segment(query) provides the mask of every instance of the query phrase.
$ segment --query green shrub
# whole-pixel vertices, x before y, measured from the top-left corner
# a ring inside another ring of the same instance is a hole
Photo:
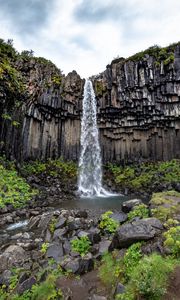
[[[141,243],[136,243],[134,244],[128,248],[126,252],[123,260],[124,268],[124,275],[125,281],[129,280],[130,277],[133,270],[138,264],[140,260],[142,257],[141,247]]]
[[[99,229],[100,228],[110,233],[114,233],[117,229],[119,226],[119,222],[111,218],[110,215],[114,213],[112,211],[109,211],[105,212],[105,213],[101,215],[101,220],[99,225]]]
[[[148,218],[149,214],[149,209],[148,211],[147,205],[143,204],[141,204],[136,206],[135,206],[132,211],[131,210],[128,214],[128,220],[131,220],[136,217],[144,218]]]
[[[14,169],[9,170],[5,168],[0,163],[0,207],[4,207],[7,204],[11,204],[15,207],[21,207],[25,205],[27,201],[31,199],[36,193],[37,195],[37,191],[31,189],[27,182],[16,173],[18,172]]]
[[[21,167],[21,171],[23,171],[23,172],[26,176],[28,175],[37,174],[35,175],[40,174],[46,171],[46,164],[39,161],[33,161],[33,162],[25,164]]]
[[[177,227],[171,227],[168,231],[164,233],[164,235],[166,239],[164,243],[164,245],[168,247],[171,251],[174,256],[179,257],[180,257],[180,226],[175,226]]]
[[[54,176],[57,177],[57,176],[65,178],[71,178],[76,177],[77,173],[77,166],[74,162],[70,161],[65,161],[61,158],[60,158],[56,160],[52,160],[50,159],[45,163],[46,162],[37,161],[37,160],[30,163],[25,164],[21,167],[21,171],[27,176],[28,175],[45,173],[48,175]]]
[[[149,300],[161,300],[166,291],[167,282],[169,274],[172,272],[177,262],[171,258],[164,258],[159,255],[155,253],[149,256],[145,256],[141,259],[139,264],[134,267],[130,275],[129,281],[126,287],[126,293],[118,296],[118,300],[130,299],[134,300],[142,298]],[[127,294],[127,299],[126,297]]]
[[[78,252],[82,257],[88,253],[89,252],[91,243],[88,237],[86,236],[82,236],[82,237],[75,239],[74,238],[71,242],[71,247],[74,252]]]

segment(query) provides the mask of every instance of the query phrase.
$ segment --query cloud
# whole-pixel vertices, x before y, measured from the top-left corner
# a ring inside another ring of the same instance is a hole
[[[107,20],[114,20],[118,18],[120,18],[124,16],[124,9],[121,10],[121,7],[119,3],[115,2],[109,1],[109,3],[104,1],[99,1],[99,2],[91,0],[92,1],[83,0],[75,9],[74,14],[77,21],[86,23],[89,22],[94,23],[98,23]]]
[[[180,1],[174,0],[105,0],[44,0],[0,0],[0,37],[6,39],[13,38],[15,47],[20,51],[27,49],[33,49],[36,56],[42,56],[53,61],[57,66],[67,73],[74,69],[79,72],[81,76],[86,77],[100,72],[104,70],[106,65],[111,62],[114,57],[119,56],[127,57],[152,45],[157,44],[164,46],[179,40],[180,32],[179,19],[180,21]]]
[[[53,6],[53,1],[45,0],[0,0],[0,6],[1,14],[5,15],[5,16],[9,21],[10,25],[15,29],[16,33],[25,36],[33,34],[40,29],[45,24],[49,17],[50,13],[52,4]]]

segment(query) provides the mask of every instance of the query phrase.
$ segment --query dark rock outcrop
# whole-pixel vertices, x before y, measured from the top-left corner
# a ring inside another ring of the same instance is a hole
[[[92,78],[97,99],[98,109],[98,123],[100,130],[100,142],[104,161],[114,161],[167,160],[173,158],[180,158],[180,44],[173,48],[174,61],[157,61],[157,57],[147,54],[135,60],[131,59],[117,59],[107,66],[106,70],[98,76]],[[27,59],[19,58],[12,64],[21,75],[25,88],[20,97],[15,90],[15,99],[19,97],[20,101],[10,101],[13,96],[8,96],[8,90],[2,86],[0,97],[0,153],[5,153],[11,158],[15,158],[19,160],[56,158],[62,156],[66,159],[78,160],[80,147],[80,120],[82,112],[82,103],[84,80],[74,71],[65,76],[52,64],[33,58]],[[7,112],[11,115],[9,119]]]
[[[163,229],[163,227],[161,223],[158,219],[154,218],[149,218],[140,220],[131,223],[123,224],[117,231],[113,238],[113,239],[112,243],[110,247],[111,249],[118,248],[122,248],[127,247],[136,242],[149,240],[153,238],[160,233]]]

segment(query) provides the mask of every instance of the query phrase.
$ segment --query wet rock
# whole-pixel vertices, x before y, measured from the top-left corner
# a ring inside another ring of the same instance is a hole
[[[64,254],[63,247],[62,243],[55,242],[55,243],[50,244],[47,250],[46,255],[49,258],[55,258],[53,259],[57,262],[61,261]]]
[[[151,239],[161,232],[163,228],[163,227],[161,223],[158,219],[154,218],[146,218],[148,219],[144,219],[125,224],[124,224],[118,229],[113,238],[112,243],[110,249],[127,247],[132,244],[138,241],[148,240]]]
[[[33,230],[38,227],[39,222],[40,220],[39,216],[34,216],[36,217],[31,217],[30,221],[29,219],[28,228],[31,230]]]
[[[124,213],[128,213],[132,210],[134,206],[141,204],[142,204],[142,200],[138,199],[134,199],[126,201],[122,204],[122,210]]]

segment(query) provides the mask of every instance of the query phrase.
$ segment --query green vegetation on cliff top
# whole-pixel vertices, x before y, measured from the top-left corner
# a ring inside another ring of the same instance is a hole
[[[113,59],[112,64],[115,63],[117,63],[123,61],[138,61],[142,60],[147,56],[145,55],[153,56],[155,59],[155,64],[156,66],[160,66],[161,61],[165,64],[163,65],[167,65],[174,62],[174,53],[175,49],[179,44],[180,46],[180,42],[178,42],[176,43],[170,44],[169,46],[165,47],[161,47],[157,45],[152,46],[143,51],[141,51],[125,59],[121,57],[116,57],[118,58]]]

